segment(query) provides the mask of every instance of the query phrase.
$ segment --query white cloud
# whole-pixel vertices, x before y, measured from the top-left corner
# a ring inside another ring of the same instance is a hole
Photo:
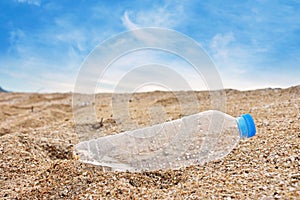
[[[210,45],[210,47],[214,55],[213,56],[218,59],[228,59],[229,49],[230,51],[229,47],[230,43],[232,43],[235,39],[234,34],[232,33],[228,33],[226,34],[216,34],[212,39]]]
[[[282,69],[283,73],[278,73],[278,69],[273,71],[269,71],[267,75],[265,71],[262,71],[256,67],[258,66],[261,58],[258,56],[268,50],[259,48],[253,48],[252,46],[243,44],[242,41],[237,40],[234,33],[230,32],[230,33],[221,34],[221,33],[216,34],[211,40],[209,44],[209,51],[211,56],[220,74],[225,88],[232,88],[242,90],[247,90],[260,88],[273,87],[286,87],[297,84],[297,78],[291,73],[287,72]]]
[[[152,9],[144,11],[137,12],[135,16],[135,21],[136,19],[137,24],[140,24],[144,26],[160,27],[169,28],[173,28],[175,27],[183,21],[184,21],[184,12],[182,4],[178,3],[173,3],[169,5],[157,6],[156,6]]]
[[[132,88],[139,89],[141,83],[151,83],[152,85],[145,86],[142,90],[153,90],[157,89],[157,85],[164,84],[166,79],[168,83],[165,88],[171,88],[175,90],[203,90],[208,89],[205,84],[205,80],[199,75],[191,65],[177,56],[163,52],[152,50],[143,50],[139,51],[136,51],[121,57],[110,65],[105,71],[105,72],[99,81],[97,92],[113,92],[115,87],[117,86],[126,92],[130,92]],[[159,65],[164,66],[169,69],[164,68],[154,67]],[[156,83],[152,82],[156,80]],[[120,80],[124,79],[123,82]],[[184,82],[188,84],[187,86]]]
[[[0,66],[5,66],[2,68],[0,68],[0,75],[8,78],[14,81],[9,84],[13,91],[39,92],[65,92],[72,91],[74,87],[74,83],[76,78],[76,71],[64,69],[65,70],[50,70],[54,68],[56,63],[48,63],[43,60],[38,58],[28,57],[26,61],[21,60],[17,59],[13,60],[0,60]],[[16,70],[15,66],[20,66]],[[71,67],[66,66],[67,69]]]
[[[230,33],[221,34],[221,33],[216,34],[211,40],[209,46],[209,50],[211,57],[217,68],[219,72],[223,82],[225,88],[246,89],[252,89],[252,87],[249,87],[253,81],[253,80],[249,77],[253,75],[248,73],[254,68],[253,63],[254,55],[253,51],[246,46],[243,46],[235,37],[234,33],[230,32]]]
[[[121,20],[122,18],[122,22],[125,27],[130,30],[133,30],[139,28],[137,24],[133,23],[129,18],[127,10],[122,17]]]
[[[232,75],[234,74],[238,75],[246,73],[248,68],[249,69],[251,68],[250,63],[253,53],[253,52],[245,47],[236,40],[234,33],[230,32],[230,33],[223,34],[217,33],[211,40],[209,47],[209,51],[211,56],[213,60],[220,72],[220,73],[227,74],[227,73]]]
[[[133,33],[138,40],[145,42],[143,43],[151,45],[159,40],[162,42],[164,41],[160,40],[156,35],[154,35],[149,32],[142,29],[140,28],[143,28],[143,26],[141,26],[132,22],[128,15],[128,12],[126,11],[121,19],[122,19],[123,25],[129,30],[134,30],[139,29],[138,31],[133,32]]]
[[[103,34],[101,29],[102,27],[96,26],[89,28],[87,23],[81,26],[74,20],[74,16],[70,14],[61,16],[53,20],[55,23],[39,30],[33,30],[29,35],[29,32],[20,28],[16,28],[10,32],[9,43],[10,41],[9,53],[17,56],[12,57],[2,58],[1,57],[0,66],[3,66],[0,73],[6,74],[10,77],[20,77],[27,83],[26,88],[27,87],[26,91],[37,91],[37,88],[43,88],[42,92],[57,91],[69,91],[74,89],[74,84],[78,70],[83,60],[98,43],[112,34],[108,31]],[[23,3],[39,4],[39,2],[22,0],[18,2]],[[22,86],[13,86],[16,90],[21,91],[23,90]],[[7,71],[12,71],[8,75]],[[14,71],[17,67],[18,71]]]
[[[183,14],[183,6],[179,3],[173,3],[169,5],[167,3],[164,5],[155,5],[151,8],[144,10],[135,12],[131,10],[127,10],[121,18],[123,25],[129,30],[133,30],[145,27],[175,28],[179,24],[184,21]],[[164,64],[170,63],[170,59],[163,56],[160,56],[143,52],[142,53],[138,52],[128,56],[124,60],[122,57],[122,67],[116,67],[121,69],[125,66],[137,66],[142,65],[146,63],[150,60],[155,60],[155,63]],[[158,39],[161,43],[165,42],[159,38],[155,35],[141,29],[138,32],[134,33],[137,38],[145,43],[145,45],[150,44],[156,43]],[[173,67],[178,69],[183,67],[178,65],[178,63],[173,62]],[[143,76],[147,77],[148,73]]]
[[[16,29],[12,31],[11,30],[9,38],[10,46],[8,51],[12,51],[15,50],[19,53],[20,51],[19,46],[19,42],[25,38],[26,36],[26,34],[20,29]]]
[[[178,2],[176,3],[173,2],[172,4],[158,5],[156,5],[149,9],[136,12],[129,10],[131,11],[126,11],[121,19],[122,19],[123,24],[127,29],[131,30],[135,29],[139,27],[153,27],[170,28],[174,28],[183,22],[184,22],[185,18],[185,13],[183,8],[184,8],[182,4]]]
[[[41,0],[16,0],[20,3],[24,3],[31,4],[36,6],[40,6],[41,4]]]

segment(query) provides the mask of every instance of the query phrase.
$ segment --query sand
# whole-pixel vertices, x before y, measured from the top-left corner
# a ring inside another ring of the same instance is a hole
[[[173,170],[135,173],[125,172],[112,172],[105,168],[81,163],[73,153],[74,146],[79,140],[75,130],[72,109],[72,94],[41,94],[19,93],[0,93],[0,199],[171,199],[300,199],[300,86],[283,89],[265,89],[241,92],[234,90],[226,90],[227,103],[226,112],[234,117],[247,112],[252,114],[257,126],[257,135],[249,140],[242,140],[229,155],[219,160],[213,161],[201,166],[199,165]],[[176,119],[196,111],[194,106],[195,102],[188,98],[188,92],[176,93],[186,97],[183,102],[179,102],[173,93],[159,92],[135,94],[128,102],[131,119],[136,122],[135,126],[130,128],[142,127],[168,120]],[[117,108],[112,108],[111,94],[97,94],[95,105],[99,121],[95,124],[87,124],[83,129],[94,129],[101,135],[115,134],[129,127],[118,113]],[[196,92],[198,104],[197,112],[211,109],[209,93],[205,92]],[[148,107],[163,106],[166,112],[164,117],[157,115],[155,111],[148,112]]]

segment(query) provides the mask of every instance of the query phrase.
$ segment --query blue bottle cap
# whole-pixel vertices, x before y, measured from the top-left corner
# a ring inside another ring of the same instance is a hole
[[[237,118],[237,122],[238,126],[241,136],[241,138],[244,137],[249,138],[255,135],[256,133],[256,129],[254,121],[251,115],[249,114],[244,114]]]

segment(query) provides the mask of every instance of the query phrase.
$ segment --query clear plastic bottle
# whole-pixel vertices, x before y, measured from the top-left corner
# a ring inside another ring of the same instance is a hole
[[[236,118],[219,111],[210,110],[203,112],[188,116],[175,120],[136,130],[123,132],[118,134],[101,137],[100,138],[81,142],[75,146],[75,152],[79,157],[82,162],[109,167],[113,170],[118,171],[134,171],[168,169],[176,169],[187,166],[199,164],[203,164],[212,160],[219,159],[230,153],[232,149],[236,146],[240,139],[254,136],[256,132],[255,124],[250,114],[246,114]]]

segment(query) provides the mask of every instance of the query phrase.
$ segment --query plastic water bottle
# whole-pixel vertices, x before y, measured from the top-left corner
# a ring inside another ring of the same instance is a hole
[[[210,110],[171,121],[136,130],[123,132],[118,134],[101,137],[99,138],[81,142],[75,146],[75,152],[79,157],[82,162],[108,167],[116,171],[144,171],[166,169],[178,169],[178,168],[192,165],[203,164],[212,160],[220,159],[230,153],[232,149],[236,146],[240,139],[254,136],[256,132],[255,124],[250,114],[245,114],[237,118],[231,116],[219,111]]]

